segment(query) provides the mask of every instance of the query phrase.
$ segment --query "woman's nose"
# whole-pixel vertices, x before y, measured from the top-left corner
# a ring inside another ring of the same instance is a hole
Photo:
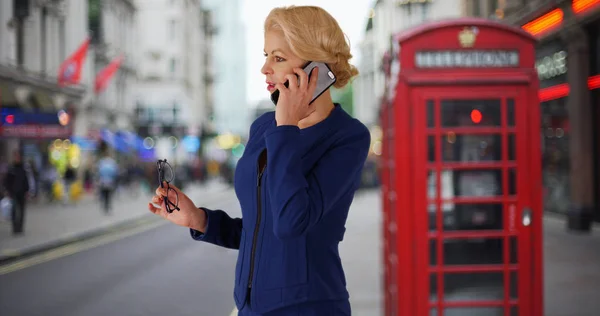
[[[270,66],[269,66],[267,62],[265,62],[262,67],[261,69],[261,73],[265,75],[270,74],[272,74],[272,70]]]

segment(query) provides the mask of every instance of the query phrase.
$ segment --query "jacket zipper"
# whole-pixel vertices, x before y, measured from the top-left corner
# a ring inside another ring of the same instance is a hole
[[[252,287],[253,276],[255,256],[256,245],[258,237],[259,228],[262,215],[261,190],[261,180],[267,164],[266,161],[263,167],[259,172],[257,178],[257,216],[256,223],[254,231],[252,247],[251,251],[250,264],[250,273],[248,283],[248,288]],[[262,152],[259,156],[259,166],[260,164],[260,157],[262,157]]]

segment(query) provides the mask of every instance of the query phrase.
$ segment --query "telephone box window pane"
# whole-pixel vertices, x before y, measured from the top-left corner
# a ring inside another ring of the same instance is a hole
[[[497,99],[490,100],[441,100],[441,119],[442,127],[462,127],[501,126],[501,101]]]
[[[510,251],[510,264],[517,264],[518,262],[518,244],[517,237],[513,237],[510,237],[509,242],[510,248],[509,253]]]
[[[444,299],[447,301],[479,301],[504,300],[504,281],[503,272],[489,272],[483,273],[473,272],[471,273],[448,273],[444,274]],[[475,311],[468,309],[462,311],[465,313],[459,313],[455,314],[457,310],[452,309],[450,314],[445,310],[445,315],[497,315],[489,312],[491,311],[478,310],[479,313],[472,313]]]
[[[437,230],[437,205],[435,201],[437,198],[437,188],[436,183],[437,179],[435,170],[428,170],[428,190],[427,194],[429,200],[428,209],[429,231],[433,231]],[[452,199],[455,195],[451,188],[455,187],[452,183],[452,170],[444,170],[441,174],[441,192],[440,197],[444,200]],[[453,202],[445,201],[441,203],[442,209],[443,223],[444,227],[454,227],[455,223],[455,217],[453,213],[455,206]]]
[[[516,195],[517,193],[517,173],[516,168],[510,168],[508,171],[508,176],[509,180],[508,187],[509,191],[508,194],[512,196]]]
[[[518,276],[517,272],[513,271],[511,271],[510,274],[510,298],[513,299],[518,299]]]
[[[455,170],[452,174],[452,182],[453,188],[449,189],[453,192],[455,196],[475,198],[502,196],[502,183],[501,170],[495,170]]]
[[[504,316],[504,307],[462,307],[460,308],[444,308],[444,316]]]
[[[430,284],[429,288],[430,292],[430,300],[431,302],[435,302],[438,300],[437,289],[437,274],[433,273],[431,274],[430,275]]]
[[[461,265],[494,265],[503,264],[503,256],[504,244],[502,238],[470,238],[468,239],[448,239],[444,241],[444,265],[448,266]]]
[[[429,241],[429,245],[430,253],[429,251],[430,257],[430,266],[434,266],[437,265],[437,240],[435,239],[430,239]]]
[[[428,127],[434,127],[435,123],[434,118],[434,101],[432,100],[427,100],[426,105],[427,126]]]
[[[514,127],[515,125],[515,103],[514,99],[510,98],[506,100],[507,108],[507,125],[510,127]]]
[[[435,142],[435,136],[428,136],[428,160],[430,163],[435,162],[435,147],[436,149]]]
[[[444,231],[455,231],[460,230],[464,231],[481,230],[489,230],[498,231],[503,229],[503,218],[502,213],[503,206],[500,204],[476,203],[478,204],[455,204],[455,207],[452,212],[443,213],[444,219]]]
[[[440,187],[442,191],[440,195],[442,199],[451,199],[455,197],[453,178],[452,173],[455,171],[451,170],[442,170],[440,178],[441,178],[441,183]],[[437,179],[437,172],[434,170],[428,170],[428,197],[430,201],[432,201],[437,198],[437,187],[436,183]],[[444,203],[443,206],[444,211],[450,211],[455,206],[451,203]],[[431,208],[430,211],[434,211]]]
[[[442,170],[440,190],[442,223],[444,231],[461,230],[475,230],[479,229],[494,230],[503,228],[502,204],[484,203],[456,204],[450,200],[458,197],[471,198],[497,197],[502,196],[501,170]],[[438,198],[436,183],[437,179],[435,170],[428,170],[428,207],[429,231],[436,230],[437,226],[437,206],[435,202]]]
[[[515,161],[516,159],[516,135],[512,134],[509,134],[508,137],[507,145],[508,147],[508,160],[511,161]]]
[[[519,316],[518,307],[514,306],[512,308],[511,306],[510,312],[510,316]]]
[[[502,161],[502,148],[501,135],[457,135],[451,132],[447,133],[442,142],[443,161],[448,162],[463,162],[467,163],[474,162]]]

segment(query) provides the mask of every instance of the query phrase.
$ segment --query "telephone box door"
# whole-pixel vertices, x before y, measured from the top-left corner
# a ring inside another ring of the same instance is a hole
[[[528,151],[539,144],[529,144],[527,120],[528,112],[528,90],[526,86],[479,87],[467,86],[421,87],[412,89],[412,138],[414,178],[416,252],[415,257],[417,297],[417,315],[463,316],[468,315],[487,316],[532,315],[532,254],[531,226],[533,222],[531,182]]]

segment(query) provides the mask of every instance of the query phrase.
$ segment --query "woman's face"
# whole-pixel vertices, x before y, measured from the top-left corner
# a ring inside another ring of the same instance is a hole
[[[264,50],[265,62],[261,70],[261,71],[266,77],[267,88],[269,92],[273,93],[276,89],[274,84],[279,83],[284,83],[286,80],[285,75],[294,73],[293,68],[302,66],[305,62],[294,54],[292,52],[284,37],[282,32],[278,31],[266,31],[265,36]]]

